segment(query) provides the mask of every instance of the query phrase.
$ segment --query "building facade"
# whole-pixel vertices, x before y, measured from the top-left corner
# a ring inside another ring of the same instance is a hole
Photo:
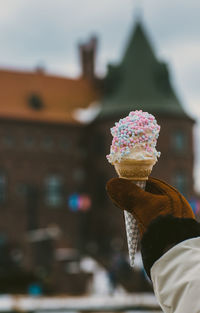
[[[102,81],[95,76],[95,58],[97,47],[97,40],[93,37],[90,42],[79,46],[82,65],[82,77],[75,80],[47,75],[41,70],[34,73],[0,71],[0,82],[2,91],[0,95],[0,201],[1,208],[0,235],[3,245],[12,242],[13,246],[10,252],[10,257],[14,263],[35,274],[48,290],[53,292],[82,293],[86,290],[86,286],[91,277],[91,273],[86,273],[80,270],[80,258],[85,255],[93,257],[109,271],[116,256],[124,257],[127,253],[126,236],[122,212],[113,207],[105,192],[106,181],[117,174],[106,159],[111,142],[110,129],[116,121],[125,116],[132,110],[141,109],[154,114],[162,128],[158,143],[158,150],[162,152],[160,158],[151,175],[165,180],[176,187],[189,199],[194,195],[193,168],[194,161],[193,148],[193,128],[194,122],[185,112],[173,89],[167,65],[157,60],[143,26],[138,22],[135,27],[120,64],[116,65],[109,65],[106,77]],[[142,280],[128,267],[117,279],[130,291],[138,291],[137,286],[142,286],[139,290],[150,290],[147,283],[139,284]],[[93,107],[97,101],[101,104],[90,122],[84,123],[75,118],[77,110],[87,113],[88,108]]]

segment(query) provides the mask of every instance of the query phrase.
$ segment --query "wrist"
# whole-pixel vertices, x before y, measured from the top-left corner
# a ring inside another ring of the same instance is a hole
[[[178,218],[171,215],[167,215],[163,216],[160,216],[153,220],[147,229],[142,238],[141,243],[141,250],[144,268],[150,278],[150,270],[153,264],[164,254],[170,249],[174,246],[183,241],[191,238],[200,237],[200,224],[195,220],[191,218]]]

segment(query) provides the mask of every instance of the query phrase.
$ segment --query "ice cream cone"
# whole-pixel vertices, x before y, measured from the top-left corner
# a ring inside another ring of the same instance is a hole
[[[139,160],[128,159],[124,160],[119,163],[118,162],[114,163],[114,166],[116,171],[119,176],[119,177],[124,178],[129,180],[138,181],[146,181],[152,170],[153,166],[156,162],[157,161],[153,159],[147,160]]]
[[[108,160],[114,167],[119,177],[130,180],[142,189],[145,189],[146,182],[158,157],[161,155],[156,149],[156,145],[160,129],[154,116],[141,110],[137,110],[129,113],[129,115],[115,123],[115,124],[111,129],[111,133],[113,137],[112,143],[110,149],[110,154],[106,156]],[[134,265],[134,257],[137,250],[138,233],[138,229],[136,221],[131,213],[124,211],[125,217],[127,236],[131,267]]]
[[[115,169],[119,177],[130,180],[134,183],[140,188],[145,189],[146,181],[152,170],[153,166],[157,161],[153,159],[147,160],[134,160],[128,159],[122,161],[119,163],[114,163]],[[125,222],[126,226],[127,239],[129,255],[130,263],[131,267],[134,267],[134,263],[135,255],[137,251],[138,240],[139,234],[137,223],[135,219],[131,213],[127,211],[124,211]]]

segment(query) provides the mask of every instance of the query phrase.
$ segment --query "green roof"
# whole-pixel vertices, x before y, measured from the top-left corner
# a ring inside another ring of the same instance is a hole
[[[125,113],[131,111],[131,110],[142,109],[146,111],[158,113],[169,113],[181,115],[186,115],[171,85],[169,77],[167,65],[164,63],[157,60],[151,45],[141,23],[137,23],[134,29],[133,35],[131,37],[123,58],[120,64],[116,66],[110,65],[108,67],[108,72],[105,81],[105,93],[102,102],[102,110],[99,117],[113,114],[114,113]]]

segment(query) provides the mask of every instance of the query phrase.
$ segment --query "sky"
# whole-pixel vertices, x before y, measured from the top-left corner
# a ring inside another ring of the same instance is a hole
[[[101,77],[106,73],[107,63],[119,63],[138,15],[143,22],[148,33],[158,58],[168,63],[172,82],[175,89],[187,113],[198,121],[195,129],[196,157],[195,169],[196,187],[200,192],[200,134],[200,55],[200,38],[199,34],[200,24],[200,1],[194,0],[175,0],[171,1],[157,0],[28,0],[0,0],[0,68],[7,68],[21,70],[33,70],[38,66],[44,66],[46,71],[53,74],[74,77],[80,74],[80,68],[78,50],[78,44],[86,41],[94,34],[98,36],[99,40],[97,60],[97,72]]]

